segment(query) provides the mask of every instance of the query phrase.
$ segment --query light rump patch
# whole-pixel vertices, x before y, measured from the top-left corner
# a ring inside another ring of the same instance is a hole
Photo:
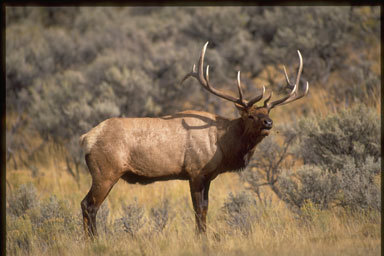
[[[94,145],[95,144],[102,133],[105,125],[108,120],[105,120],[95,127],[90,130],[89,132],[82,135],[81,136],[79,140],[81,147],[82,147],[85,154],[89,154]]]

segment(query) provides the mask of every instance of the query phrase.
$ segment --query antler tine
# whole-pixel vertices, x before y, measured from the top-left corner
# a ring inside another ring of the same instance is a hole
[[[268,103],[271,98],[273,94],[273,92],[271,91],[269,96],[268,96],[264,102],[264,107],[268,107]]]
[[[306,87],[303,93],[303,94],[300,95],[296,92],[298,92],[298,86],[302,72],[303,66],[303,62],[301,54],[299,50],[297,51],[299,58],[300,61],[295,83],[293,86],[290,82],[284,65],[284,72],[287,83],[287,87],[292,89],[289,95],[286,96],[281,99],[268,103],[266,100],[264,104],[269,110],[278,105],[283,105],[292,102],[301,98],[308,94],[309,84],[307,81]]]
[[[283,65],[284,73],[286,79],[287,85],[288,88],[293,89],[294,85],[291,83],[287,74],[287,72],[285,66],[286,65]]]
[[[211,86],[209,79],[209,65],[207,65],[205,75],[204,74],[204,60],[205,54],[207,47],[208,41],[204,46],[201,52],[198,63],[197,67],[194,65],[191,72],[185,75],[181,82],[182,84],[188,77],[193,77],[197,79],[203,87],[205,89],[213,94],[217,96],[238,104],[244,106],[242,107],[248,108],[263,98],[265,91],[265,87],[263,86],[262,93],[248,102],[244,99],[241,85],[240,72],[238,70],[237,79],[237,86],[239,95],[239,99],[225,92],[219,90]]]
[[[299,95],[295,95],[297,96],[289,99],[288,99],[280,104],[278,105],[284,105],[291,102],[299,99],[307,95],[308,94],[309,86],[309,82],[307,81],[305,90],[304,90],[303,94]]]
[[[255,104],[255,103],[259,101],[263,98],[265,91],[265,86],[263,86],[261,94],[253,98],[249,101],[244,100],[243,98],[243,94],[241,86],[240,75],[240,71],[238,71],[237,83],[240,99],[241,101],[245,103],[248,108]]]
[[[282,104],[290,98],[295,94],[297,85],[295,83],[294,87],[290,93],[290,94],[278,100],[272,102],[268,104],[267,104],[269,109],[271,109],[276,106]]]
[[[205,87],[203,84],[203,87],[213,94],[219,97],[223,98],[232,102],[237,103],[243,106],[246,106],[246,102],[241,98],[243,97],[237,98],[232,96],[213,87],[211,85],[209,82],[209,65],[207,65],[206,72],[206,77],[205,81],[206,83]]]
[[[187,79],[190,77],[194,77],[198,79],[196,71],[196,65],[194,64],[192,68],[192,71],[186,74],[182,79],[179,84],[180,85]]]
[[[250,107],[263,98],[265,91],[265,86],[263,86],[263,89],[261,94],[255,97],[249,101],[248,102],[244,100],[243,99],[243,94],[241,86],[240,75],[240,71],[238,71],[237,82],[238,89],[239,93],[240,99],[241,100],[245,102],[247,107]]]
[[[209,83],[209,65],[207,65],[206,69],[206,73],[205,77],[208,85]]]
[[[207,41],[202,50],[198,63],[198,79],[203,86],[208,86],[208,83],[204,77],[204,69],[203,71],[204,60],[206,49],[207,49],[208,41]],[[209,67],[208,65],[207,68]]]
[[[198,65],[198,70],[196,70],[196,64],[193,65],[192,70],[192,71],[186,74],[183,78],[180,83],[180,85],[187,79],[190,77],[194,77],[195,78],[200,82],[203,87],[207,89],[207,83],[205,80],[203,73],[203,68],[205,53],[208,43],[207,41],[203,48],[201,54],[199,58]]]
[[[211,86],[210,82],[209,81],[209,64],[208,66],[207,64],[205,78],[204,75],[204,69],[203,71],[205,53],[207,48],[208,43],[207,41],[203,48],[199,59],[197,69],[195,65],[193,67],[193,71],[185,75],[181,82],[182,84],[188,77],[193,77],[197,79],[203,87],[205,89],[217,96],[223,98],[232,102],[237,103],[245,107],[246,107],[246,102],[242,99],[242,95],[238,98],[234,97],[231,95],[227,93],[221,91]]]
[[[265,86],[263,86],[262,91],[262,93],[254,98],[251,99],[247,104],[248,107],[250,107],[256,103],[256,102],[260,101],[263,97],[265,93]]]
[[[297,74],[295,85],[296,89],[298,84],[299,84],[301,75],[302,73],[303,66],[303,62],[301,54],[299,50],[297,50],[297,51],[299,58],[300,62],[299,63],[299,68]]]
[[[238,71],[237,78],[237,83],[238,91],[240,99],[240,101],[243,101],[243,94],[241,86],[240,75],[240,71]]]

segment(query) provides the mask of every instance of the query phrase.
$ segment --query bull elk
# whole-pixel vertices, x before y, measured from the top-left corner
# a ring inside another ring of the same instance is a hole
[[[129,183],[149,184],[153,182],[177,179],[189,181],[191,195],[196,221],[196,229],[198,233],[206,233],[206,218],[208,206],[208,194],[211,181],[223,172],[240,170],[246,167],[255,150],[255,146],[267,135],[272,127],[272,121],[269,116],[269,112],[274,107],[292,102],[306,95],[308,91],[308,81],[303,92],[299,93],[298,87],[303,65],[301,54],[297,50],[300,62],[295,83],[291,83],[284,66],[285,77],[290,93],[283,98],[270,102],[272,92],[265,100],[263,106],[254,105],[263,98],[265,91],[265,86],[259,95],[249,100],[244,99],[240,79],[240,70],[237,75],[238,97],[212,87],[209,78],[209,65],[204,73],[203,67],[208,41],[203,48],[197,65],[182,79],[181,83],[190,77],[196,78],[203,88],[217,96],[234,103],[240,113],[240,117],[232,120],[210,113],[191,110],[156,118],[111,118],[102,122],[79,138],[85,154],[85,160],[92,178],[92,184],[90,190],[81,203],[83,218],[84,230],[90,237],[97,236],[96,221],[96,215],[99,208],[114,185],[120,178]]]

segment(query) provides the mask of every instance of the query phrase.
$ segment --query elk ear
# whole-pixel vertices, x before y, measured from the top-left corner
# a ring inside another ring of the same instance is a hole
[[[246,115],[247,117],[248,115],[248,108],[245,107],[237,103],[235,103],[235,107],[238,109],[239,113],[242,117]]]

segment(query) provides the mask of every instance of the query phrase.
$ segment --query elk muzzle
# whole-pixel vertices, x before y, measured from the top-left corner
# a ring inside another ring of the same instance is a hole
[[[273,122],[270,118],[266,118],[262,121],[263,127],[263,129],[267,129],[268,130],[272,128]]]

